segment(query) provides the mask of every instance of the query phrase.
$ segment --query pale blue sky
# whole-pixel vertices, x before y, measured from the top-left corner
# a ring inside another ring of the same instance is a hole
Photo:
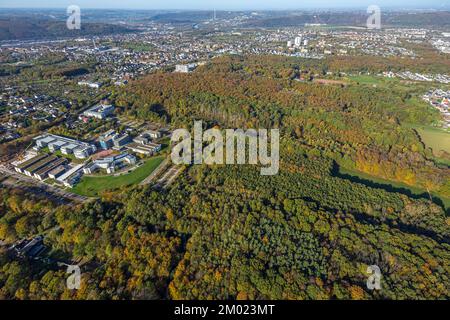
[[[209,10],[213,8],[234,10],[247,9],[291,9],[314,8],[341,8],[356,7],[360,8],[375,4],[381,7],[398,7],[439,8],[450,8],[450,0],[0,0],[0,7],[51,8],[66,7],[73,4],[78,5],[83,8],[109,8],[113,9],[117,8],[140,9],[184,9]]]

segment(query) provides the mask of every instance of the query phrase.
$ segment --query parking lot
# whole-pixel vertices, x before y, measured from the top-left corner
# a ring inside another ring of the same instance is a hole
[[[170,186],[173,182],[183,170],[183,166],[174,165],[168,169],[161,177],[157,182],[155,186],[156,188],[160,188],[164,189]]]

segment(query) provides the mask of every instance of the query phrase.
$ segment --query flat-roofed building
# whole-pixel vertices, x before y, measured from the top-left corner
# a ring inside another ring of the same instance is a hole
[[[25,169],[33,165],[39,161],[47,157],[48,156],[44,154],[40,154],[30,159],[16,165],[15,168],[16,171],[23,174]]]
[[[196,69],[197,65],[196,63],[192,63],[190,64],[180,65],[176,65],[175,70],[175,72],[186,73],[188,73],[194,71]]]
[[[154,152],[159,152],[161,150],[162,146],[161,144],[154,143],[150,143],[145,146],[147,146],[151,148],[153,148]]]
[[[60,150],[61,148],[62,147],[67,144],[67,142],[59,140],[56,141],[49,144],[48,145],[49,150],[50,152],[54,152]]]
[[[133,142],[139,144],[146,144],[150,142],[150,138],[149,136],[145,136],[141,135],[142,136],[139,136],[133,139]]]
[[[133,139],[133,143],[134,142],[137,144],[144,145],[150,142],[150,137],[141,135],[142,136],[139,136]]]
[[[99,119],[104,119],[109,116],[113,114],[114,110],[114,106],[110,105],[105,105],[101,104],[90,108],[90,109],[87,110],[82,114],[86,117],[91,117]]]
[[[79,182],[80,179],[82,175],[82,172],[77,172],[71,175],[63,181],[64,186],[68,187],[69,188],[73,188],[74,185]]]
[[[100,169],[104,169],[109,174],[114,173],[117,167],[123,167],[125,162],[126,163],[133,166],[136,162],[136,157],[127,153],[122,154],[117,156],[100,159],[94,161],[89,165],[83,168],[84,174],[91,174]]]
[[[148,156],[150,156],[155,153],[160,151],[161,149],[161,145],[159,144],[151,143],[144,145],[134,143],[127,146],[127,148],[133,152],[141,154]]]
[[[79,147],[77,144],[69,143],[61,148],[61,150],[62,154],[67,155],[73,154],[75,149]]]
[[[48,144],[54,142],[56,139],[52,136],[47,136],[36,140],[36,146],[39,148],[44,148],[48,146]]]
[[[118,148],[122,147],[128,144],[132,141],[131,137],[127,134],[124,135],[119,137],[118,136],[115,140],[114,138],[114,145],[117,149]]]
[[[49,172],[62,165],[67,163],[68,162],[67,159],[63,158],[60,158],[55,161],[52,162],[45,166],[41,169],[34,173],[34,177],[37,179],[42,181],[43,180],[47,179],[49,176]]]
[[[162,133],[160,131],[154,130],[148,130],[141,134],[144,136],[148,136],[153,139],[158,139],[162,137]]]
[[[98,139],[100,147],[105,150],[110,149],[114,144],[114,139],[119,136],[118,135],[114,130],[109,130],[99,137],[99,139]]]
[[[30,166],[23,170],[25,174],[31,177],[33,177],[36,172],[58,159],[58,157],[51,155],[53,156],[48,156],[39,161],[31,166]]]
[[[60,165],[48,173],[49,178],[55,180],[67,171],[66,166],[62,165]]]
[[[81,81],[80,82],[79,80],[78,85],[83,86],[87,86],[91,88],[99,89],[100,88],[102,84],[97,82]]]
[[[75,149],[74,149],[73,153],[76,158],[79,159],[84,159],[88,158],[91,154],[95,152],[96,150],[95,146],[82,146],[84,147],[79,147]]]
[[[58,181],[62,183],[66,186],[71,188],[75,184],[77,183],[82,175],[82,170],[84,166],[85,165],[80,164],[72,168],[64,173],[64,174],[57,178],[57,182]]]
[[[54,152],[60,150],[63,155],[75,154],[76,158],[83,159],[87,157],[91,154],[96,151],[95,145],[73,139],[55,135],[50,134],[46,134],[38,137],[34,139],[36,142],[36,148],[39,149],[48,146],[50,152]]]

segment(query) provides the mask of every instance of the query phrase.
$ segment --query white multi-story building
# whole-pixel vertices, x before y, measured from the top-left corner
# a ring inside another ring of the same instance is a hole
[[[91,174],[99,169],[105,169],[108,174],[114,173],[117,167],[122,167],[125,163],[133,166],[136,162],[136,157],[127,153],[123,153],[123,154],[116,156],[104,158],[96,160],[89,165],[84,168],[83,170],[85,174]]]
[[[97,150],[96,149],[95,145],[73,139],[68,138],[50,134],[46,134],[33,138],[36,142],[35,150],[39,150],[43,148],[48,147],[50,152],[53,153],[60,150],[63,155],[68,155],[73,154],[76,158],[80,159],[84,159],[88,157]]]
[[[182,65],[176,65],[175,70],[175,72],[186,73],[192,72],[197,66],[197,64],[193,63],[192,64]]]
[[[114,106],[110,105],[105,105],[101,104],[93,107],[87,110],[82,114],[87,117],[91,117],[99,119],[104,119],[110,115],[112,115],[114,111]]]

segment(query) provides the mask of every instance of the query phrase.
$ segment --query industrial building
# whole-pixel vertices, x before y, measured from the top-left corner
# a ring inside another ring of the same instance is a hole
[[[58,158],[57,160],[50,163],[39,170],[35,173],[34,172],[34,177],[37,179],[42,181],[48,178],[49,178],[49,173],[55,169],[56,168],[67,163],[68,161],[67,159],[63,158]]]
[[[19,173],[24,174],[24,170],[29,167],[33,165],[39,161],[47,157],[48,156],[44,154],[40,154],[20,163],[20,162],[14,164],[15,170]]]
[[[24,162],[15,165],[15,170],[18,172],[37,179],[40,180],[44,180],[48,178],[50,172],[56,168],[61,166],[67,163],[69,160],[52,155],[39,155]]]

